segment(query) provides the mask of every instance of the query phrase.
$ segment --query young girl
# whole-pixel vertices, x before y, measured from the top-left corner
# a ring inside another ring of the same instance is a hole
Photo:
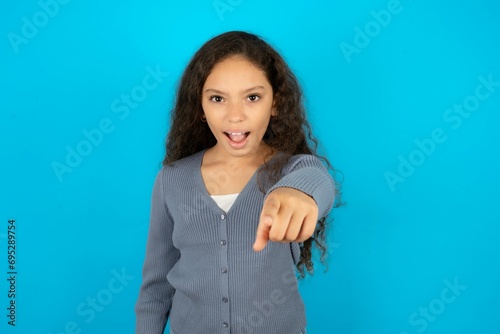
[[[296,79],[280,55],[262,39],[250,33],[232,31],[218,36],[205,43],[190,61],[181,79],[166,144],[166,157],[153,185],[150,224],[143,273],[143,280],[135,310],[137,315],[136,334],[162,334],[169,317],[171,334],[253,333],[266,334],[293,334],[306,333],[305,307],[298,290],[295,268],[304,276],[304,268],[312,272],[311,248],[313,240],[324,251],[325,218],[333,206],[336,189],[334,181],[316,153],[317,141],[313,138],[306,120],[299,86]]]

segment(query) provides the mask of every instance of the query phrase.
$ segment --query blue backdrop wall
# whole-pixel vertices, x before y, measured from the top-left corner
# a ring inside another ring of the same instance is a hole
[[[495,1],[413,1],[409,0],[311,1],[215,0],[197,1],[96,1],[42,0],[3,2],[0,6],[0,110],[0,291],[1,333],[133,333],[134,317],[133,309],[141,279],[152,185],[164,154],[163,142],[168,129],[168,119],[178,79],[192,54],[210,37],[228,30],[247,30],[261,35],[282,53],[304,86],[309,117],[322,149],[344,176],[343,193],[347,205],[335,212],[335,223],[329,234],[329,269],[325,274],[319,264],[314,276],[299,283],[307,308],[309,333],[378,333],[500,333],[498,318],[500,270],[498,266],[500,214],[498,210],[500,121],[500,4]],[[9,323],[11,302],[15,302],[15,327]],[[8,245],[15,242],[16,252],[9,262]]]

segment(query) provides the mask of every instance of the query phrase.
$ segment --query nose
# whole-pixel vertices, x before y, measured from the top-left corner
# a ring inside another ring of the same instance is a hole
[[[243,103],[242,103],[238,101],[234,101],[228,104],[228,118],[230,122],[234,122],[234,123],[242,121],[244,118],[244,108]]]

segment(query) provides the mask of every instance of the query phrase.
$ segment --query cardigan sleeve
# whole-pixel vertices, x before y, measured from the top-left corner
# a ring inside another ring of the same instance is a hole
[[[173,220],[166,205],[164,194],[164,181],[165,166],[157,174],[153,187],[151,199],[150,216],[150,220],[147,243],[142,275],[142,282],[139,293],[138,299],[135,306],[136,318],[136,334],[163,334],[172,304],[172,300],[175,290],[167,280],[167,274],[179,258],[180,254],[178,250],[173,245],[172,239],[173,225]]]
[[[333,179],[319,158],[313,155],[305,154],[299,154],[291,157],[286,165],[283,167],[281,179],[266,192],[266,199],[270,192],[280,187],[288,187],[296,189],[305,193],[312,197],[315,201],[318,207],[318,218],[325,217],[329,212],[333,206],[335,194],[335,185]]]

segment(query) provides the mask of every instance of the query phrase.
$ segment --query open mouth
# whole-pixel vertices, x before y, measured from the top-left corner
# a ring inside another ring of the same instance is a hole
[[[224,132],[224,133],[232,142],[239,143],[243,142],[248,136],[250,132],[246,131],[248,132]]]

